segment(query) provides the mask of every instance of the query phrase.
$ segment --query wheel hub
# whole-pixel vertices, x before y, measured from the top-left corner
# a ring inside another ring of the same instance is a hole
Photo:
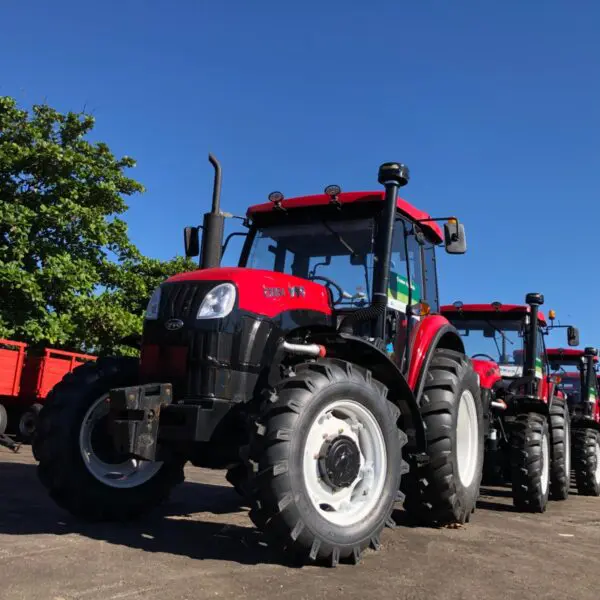
[[[318,461],[320,474],[324,481],[333,488],[338,489],[349,487],[357,478],[360,472],[361,456],[360,451],[356,443],[352,438],[340,434],[339,436],[326,440],[323,445],[320,452]]]

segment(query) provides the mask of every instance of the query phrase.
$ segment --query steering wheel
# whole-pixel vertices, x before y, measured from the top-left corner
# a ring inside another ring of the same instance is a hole
[[[314,275],[309,279],[312,281],[320,280],[325,282],[325,286],[334,288],[338,293],[338,297],[332,301],[334,305],[340,303],[343,297],[344,291],[336,282],[331,279],[327,277],[318,275]]]
[[[481,353],[477,353],[479,354],[475,354],[470,358],[483,357],[491,361],[492,362],[496,362],[496,359],[489,355],[490,354]]]

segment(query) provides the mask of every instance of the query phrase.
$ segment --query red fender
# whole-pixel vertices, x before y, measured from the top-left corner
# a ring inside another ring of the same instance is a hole
[[[486,360],[472,359],[474,370],[478,373],[480,380],[480,387],[486,389],[491,390],[494,384],[498,381],[502,379],[499,366],[494,362]]]
[[[420,380],[420,376],[430,351],[432,349],[438,345],[440,339],[446,334],[453,334],[456,339],[454,343],[448,346],[444,344],[444,347],[450,347],[454,349],[462,349],[462,342],[456,331],[446,318],[440,315],[428,315],[419,321],[413,331],[411,337],[411,352],[410,363],[407,381],[412,390],[417,391],[417,386]]]

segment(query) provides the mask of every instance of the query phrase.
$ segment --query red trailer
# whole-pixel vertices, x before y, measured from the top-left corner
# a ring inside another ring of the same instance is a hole
[[[33,433],[38,414],[50,390],[68,373],[84,362],[97,360],[95,356],[70,352],[48,348],[39,353],[27,349],[26,343],[0,339],[0,433],[4,433],[8,427],[10,418],[11,429],[17,430],[23,440],[29,440]]]

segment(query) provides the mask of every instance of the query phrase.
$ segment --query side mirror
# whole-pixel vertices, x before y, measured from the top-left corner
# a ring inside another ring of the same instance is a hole
[[[578,328],[571,326],[570,325],[567,329],[567,333],[568,343],[569,346],[578,346],[579,344],[579,332]]]
[[[185,257],[194,257],[199,256],[200,252],[199,227],[184,227],[184,239]]]
[[[446,251],[450,254],[464,254],[466,251],[466,241],[464,225],[459,223],[457,220],[452,220],[445,223],[444,228],[445,245]]]

